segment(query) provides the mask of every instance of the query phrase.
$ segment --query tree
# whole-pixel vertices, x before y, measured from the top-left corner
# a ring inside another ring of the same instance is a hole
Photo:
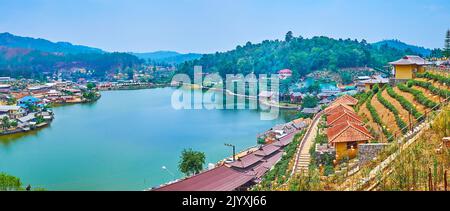
[[[15,191],[22,190],[22,184],[19,178],[3,173],[0,173],[0,191]]]
[[[285,37],[285,41],[288,42],[292,41],[294,37],[293,38],[293,33],[294,32],[291,31],[287,32],[287,33]]]
[[[18,126],[18,122],[16,121],[11,121],[10,124],[13,128],[14,126],[14,128]]]
[[[310,85],[307,89],[309,93],[317,93],[321,91],[320,82],[318,81],[314,81],[313,84]]]
[[[304,98],[303,97],[302,103],[303,101],[302,106],[305,108],[313,108],[317,106],[318,105],[318,101],[317,97],[310,95],[309,95]]]
[[[88,82],[86,86],[88,90],[91,90],[95,88],[96,86],[96,84],[91,82],[89,82],[89,84]]]
[[[2,118],[2,123],[3,129],[8,129],[10,126],[10,122],[8,117],[6,116]]]
[[[188,176],[195,174],[198,174],[203,168],[203,164],[204,166],[206,157],[204,153],[200,152],[194,151],[191,149],[184,149],[182,152],[180,159],[179,166],[179,170],[183,173]]]
[[[450,56],[450,30],[448,30],[446,36],[445,43],[444,54],[448,59]]]
[[[351,74],[348,72],[343,72],[341,75],[342,83],[345,84],[349,84],[353,82],[353,78]]]

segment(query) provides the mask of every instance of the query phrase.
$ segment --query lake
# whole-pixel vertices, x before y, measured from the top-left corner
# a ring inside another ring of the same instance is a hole
[[[223,158],[231,156],[232,148],[225,147],[224,143],[236,144],[238,151],[256,145],[256,135],[270,128],[276,124],[285,122],[284,114],[278,119],[271,121],[261,121],[259,111],[250,110],[174,110],[171,105],[171,96],[174,88],[102,92],[102,97],[97,103],[73,105],[53,108],[55,119],[50,126],[30,134],[0,137],[0,171],[19,177],[25,185],[29,184],[49,190],[143,190],[182,177],[177,167],[181,151],[187,147],[206,153],[207,163],[215,163]],[[165,165],[171,174],[161,168]]]

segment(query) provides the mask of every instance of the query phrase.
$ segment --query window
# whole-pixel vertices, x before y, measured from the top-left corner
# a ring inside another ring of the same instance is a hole
[[[353,146],[353,149],[357,149],[358,147],[358,143],[356,142],[348,142],[347,144],[347,148],[348,150],[352,149]]]

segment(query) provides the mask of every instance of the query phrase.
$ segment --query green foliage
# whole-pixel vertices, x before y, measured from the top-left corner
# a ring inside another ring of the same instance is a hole
[[[404,85],[405,84],[398,84],[397,87],[402,91],[407,92],[413,94],[415,100],[421,104],[429,108],[434,108],[438,106],[438,103],[432,101],[425,96],[422,91],[417,90]]]
[[[35,50],[25,50],[21,53],[12,54],[15,56],[8,56],[11,52],[20,51],[20,50],[8,48],[2,48],[0,51],[0,75],[18,78],[43,78],[43,73],[45,72],[51,74],[63,67],[68,69],[72,67],[83,67],[90,70],[93,70],[92,77],[101,79],[105,78],[108,73],[116,73],[127,68],[135,68],[141,65],[143,61],[132,55],[125,53],[97,53],[75,54],[51,54]]]
[[[366,103],[366,106],[369,111],[371,114],[372,118],[381,128],[383,133],[388,139],[388,141],[392,141],[393,140],[392,133],[388,130],[387,129],[386,124],[385,126],[377,111],[372,105],[371,102],[372,97],[373,99],[373,93],[368,99]]]
[[[340,74],[342,81],[343,84],[351,84],[353,81],[353,75],[352,77],[351,73],[347,72],[344,72]]]
[[[412,114],[416,119],[420,121],[423,117],[423,114],[418,111],[417,110],[413,104],[407,100],[402,96],[396,93],[391,86],[388,85],[386,88],[387,92],[391,97],[395,99],[401,104],[403,108]]]
[[[417,72],[416,77],[421,78],[425,78],[437,81],[448,86],[450,86],[450,77],[446,77],[441,75],[433,74],[429,72],[424,72],[426,73],[418,73]]]
[[[3,173],[0,173],[0,191],[15,191],[22,190],[22,184],[19,178]]]
[[[191,149],[185,149],[184,151],[183,149],[180,159],[179,166],[179,170],[183,173],[188,176],[199,173],[203,168],[203,164],[204,165],[206,161],[205,162],[206,157],[204,153],[200,152],[194,151]]]
[[[335,170],[334,172],[334,168],[333,165],[326,165],[324,168],[324,176],[328,176],[334,174]]]
[[[314,83],[310,85],[307,89],[308,92],[311,93],[319,93],[321,91],[320,82],[316,80],[317,81],[312,82]]]
[[[358,112],[361,106],[366,102],[370,95],[371,96],[373,93],[371,89],[370,91],[369,91],[365,93],[357,94],[359,95],[355,96],[358,100],[358,104],[356,105],[355,110]]]
[[[89,101],[93,101],[97,99],[97,94],[95,92],[91,91],[87,92],[84,92],[83,95],[84,98]]]
[[[317,106],[319,101],[317,97],[310,95],[309,95],[304,98],[303,97],[302,103],[302,107],[307,108],[313,108]]]
[[[288,146],[284,148],[285,153],[279,162],[275,165],[273,169],[269,171],[266,175],[264,175],[261,184],[260,182],[261,187],[258,189],[266,190],[270,189],[273,182],[277,182],[278,184],[282,184],[286,182],[290,174],[289,163],[293,158],[300,143],[305,133],[305,131],[303,131],[295,135],[293,140]]]
[[[309,73],[316,70],[330,70],[334,71],[343,68],[368,66],[382,68],[387,62],[396,60],[407,54],[406,51],[394,49],[388,46],[375,47],[365,41],[334,39],[326,37],[314,37],[309,39],[305,39],[301,37],[292,37],[288,34],[285,41],[277,40],[266,40],[258,44],[253,44],[249,42],[243,46],[239,46],[234,50],[226,52],[205,55],[199,59],[181,64],[178,68],[180,73],[185,73],[193,77],[193,67],[199,65],[203,67],[204,72],[214,73],[218,73],[223,77],[227,74],[235,74],[240,73],[246,75],[253,72],[257,75],[262,74],[274,74],[281,69],[288,68],[293,71],[293,82]]]
[[[96,86],[96,84],[91,82],[90,82],[86,84],[87,89],[90,90],[94,89]]]
[[[393,113],[398,127],[400,128],[403,134],[405,134],[408,132],[407,123],[406,123],[401,119],[399,115],[399,111],[397,110],[393,104],[392,104],[382,96],[382,92],[378,92],[377,94],[377,98],[380,103]]]
[[[433,83],[423,81],[411,80],[407,82],[417,86],[430,90],[433,94],[438,95],[443,98],[445,99],[449,97],[450,97],[450,91],[445,89],[441,89],[436,87],[431,84]]]

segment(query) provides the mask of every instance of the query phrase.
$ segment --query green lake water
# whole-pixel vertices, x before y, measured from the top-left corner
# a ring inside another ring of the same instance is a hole
[[[187,147],[206,153],[207,163],[214,163],[231,155],[231,149],[224,146],[225,142],[235,144],[238,151],[256,145],[256,135],[270,128],[275,124],[285,122],[284,117],[271,121],[261,121],[259,112],[252,110],[174,110],[171,105],[172,88],[161,89],[102,92],[102,97],[97,103],[66,106],[54,108],[55,119],[49,127],[24,136],[0,137],[0,171],[19,177],[25,185],[30,184],[34,187],[40,187],[50,190],[141,190],[161,184],[183,176],[177,169],[180,152]],[[161,166],[166,166],[176,177],[163,170]]]

